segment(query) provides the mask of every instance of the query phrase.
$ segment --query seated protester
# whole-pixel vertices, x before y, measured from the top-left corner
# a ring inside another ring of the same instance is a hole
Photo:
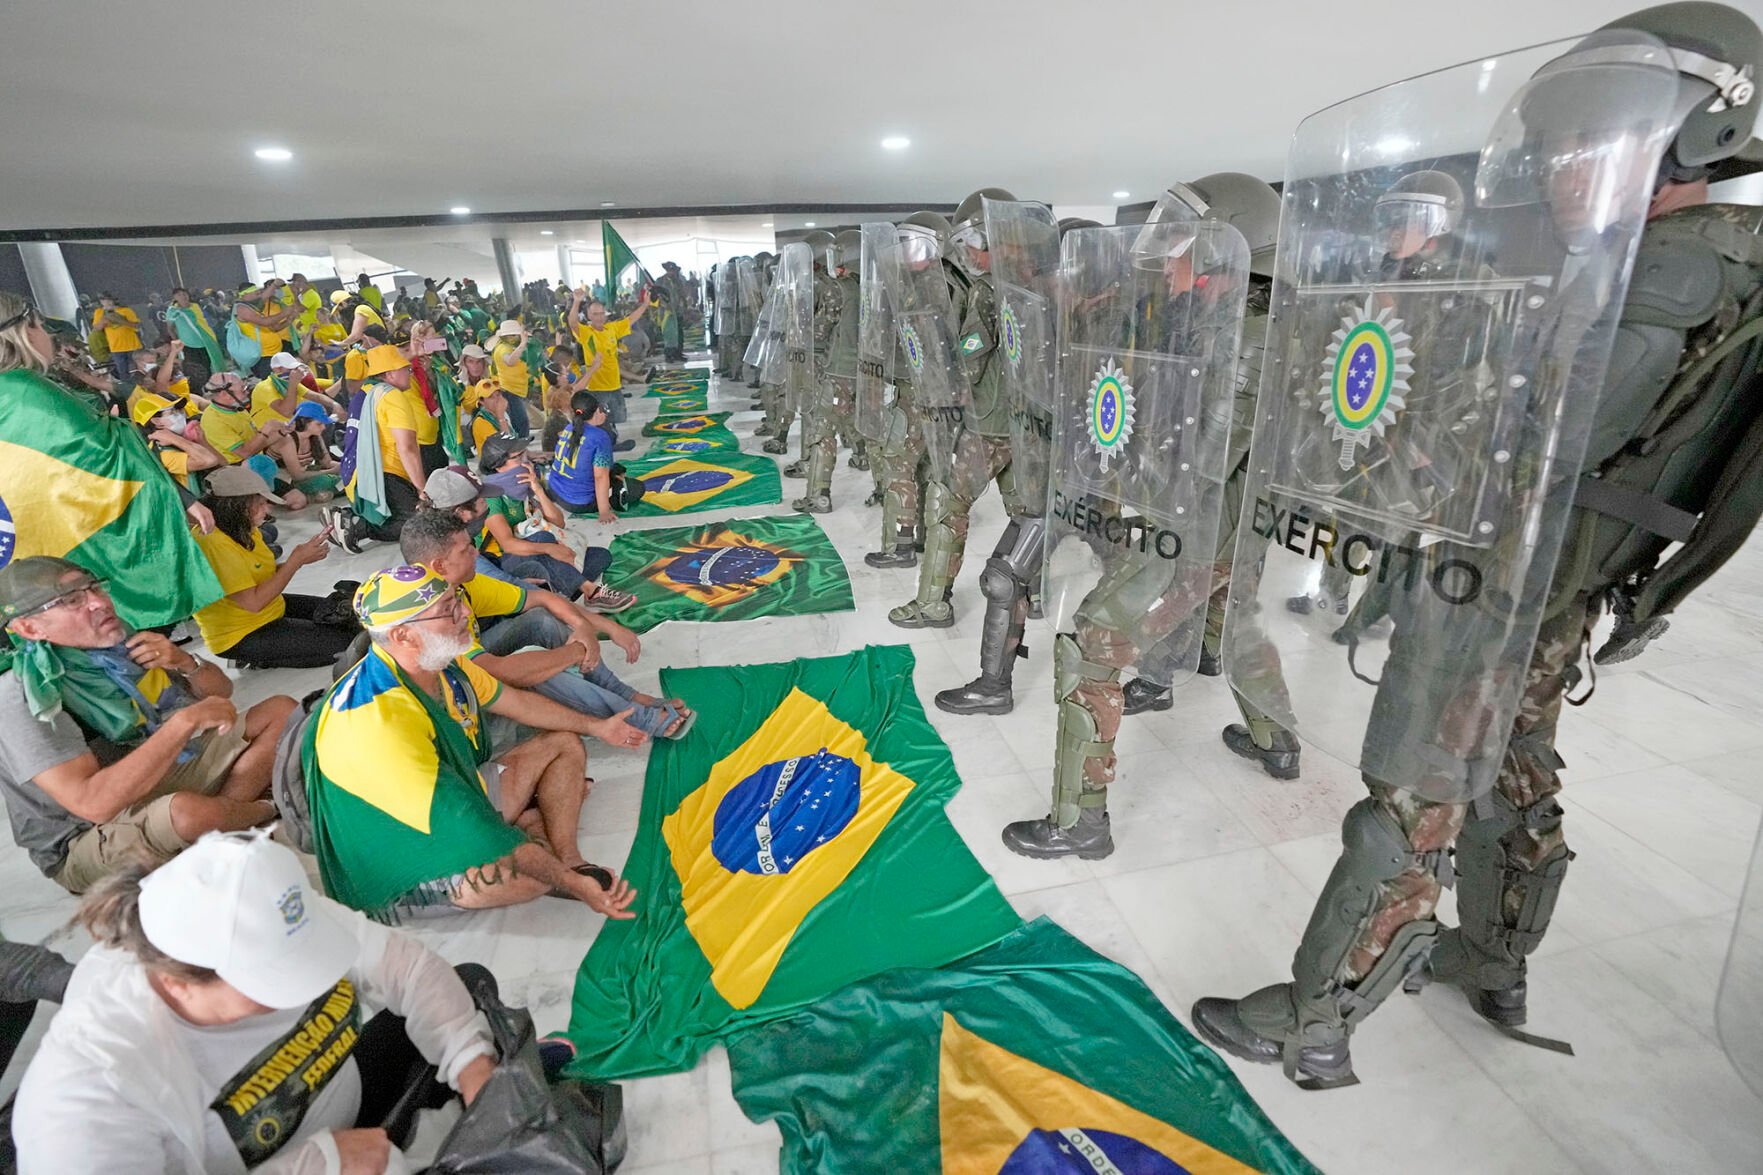
[[[471,419],[471,438],[476,451],[480,452],[484,443],[493,436],[516,437],[509,417],[507,396],[499,386],[490,381],[483,381],[468,391],[468,400],[472,391],[476,392]]]
[[[612,461],[612,441],[602,427],[606,417],[603,401],[592,392],[579,392],[572,400],[572,421],[559,438],[556,453],[545,475],[546,490],[566,511],[577,515],[596,514],[603,525],[615,522],[614,511],[626,510],[642,499],[646,488],[638,478],[626,478],[624,468]]]
[[[290,429],[281,421],[271,421],[260,427],[253,423],[249,410],[249,392],[242,378],[230,371],[212,376],[206,391],[210,402],[200,418],[203,438],[230,464],[247,464],[272,485],[281,482],[294,487],[307,476]],[[295,487],[285,495],[288,508],[297,511],[306,505],[306,496]]]
[[[134,352],[136,372],[133,378],[133,386],[126,399],[131,415],[138,400],[144,395],[156,395],[181,403],[193,416],[206,407],[206,401],[192,394],[191,386],[181,367],[182,343],[175,341],[168,344],[163,355],[157,350],[143,349]]]
[[[470,963],[456,969],[411,937],[374,924],[313,891],[297,855],[261,834],[206,836],[170,864],[121,870],[83,899],[77,918],[97,942],[75,966],[66,1001],[50,1026],[20,1088],[14,1124],[22,1170],[76,1174],[104,1172],[381,1172],[415,1118],[392,1109],[444,1106],[455,1091],[469,1105],[496,1066],[496,1047],[472,993],[495,985],[488,972]]]
[[[340,420],[347,418],[343,407],[320,389],[305,364],[298,356],[285,352],[279,352],[270,358],[270,375],[257,383],[252,389],[249,412],[253,423],[260,428],[273,422],[291,425],[300,406],[310,402]]]
[[[561,541],[567,521],[561,509],[551,500],[519,441],[498,436],[487,441],[479,456],[482,491],[473,486],[474,496],[451,507],[466,523],[480,526],[473,539],[482,557],[503,573],[499,578],[540,580],[550,590],[601,614],[621,611],[635,603],[635,597],[600,582],[612,556],[605,547],[586,547],[578,571],[572,550]]]
[[[292,424],[292,431],[301,462],[315,473],[336,474],[338,464],[331,450],[337,426],[322,405],[305,400],[296,408]],[[319,500],[328,500],[326,496],[320,495]]]
[[[547,894],[577,899],[610,918],[628,918],[634,891],[582,857],[577,842],[580,810],[588,788],[581,733],[603,732],[624,746],[641,745],[643,735],[620,722],[590,719],[533,693],[505,686],[464,656],[474,647],[468,604],[438,574],[424,567],[401,566],[374,574],[355,595],[355,612],[373,641],[365,657],[339,678],[307,722],[301,753],[315,848],[323,884],[330,896],[381,921],[393,922],[434,909],[488,908],[522,903]],[[503,749],[491,747],[489,713],[550,732]]]
[[[207,831],[244,829],[273,820],[276,809],[266,798],[276,740],[295,703],[290,697],[272,696],[240,715],[231,702],[232,682],[219,668],[184,651],[156,632],[130,633],[97,580],[70,561],[40,556],[17,560],[0,570],[0,614],[13,645],[13,671],[0,676],[0,777],[15,839],[46,875],[75,894],[84,891],[138,849],[167,860]]]
[[[339,476],[349,496],[349,507],[332,507],[325,514],[335,542],[350,552],[360,552],[364,540],[396,541],[405,521],[417,510],[420,499],[418,483],[422,464],[415,405],[421,404],[409,391],[413,377],[408,359],[394,345],[382,344],[365,353],[362,387],[350,404],[350,415]]]
[[[508,319],[500,323],[494,344],[490,351],[492,373],[505,394],[510,425],[514,434],[524,440],[530,439],[532,432],[527,405],[531,376],[526,356],[528,336],[525,328],[518,320]]]
[[[613,738],[596,730],[590,732],[616,745],[616,735],[630,726],[655,737],[680,738],[689,731],[696,714],[679,699],[660,699],[635,691],[602,662],[598,637],[604,635],[625,652],[627,664],[637,661],[641,643],[632,632],[608,618],[572,606],[554,593],[480,575],[466,525],[448,511],[424,509],[406,528],[400,544],[405,559],[436,571],[461,593],[471,612],[473,646],[466,654],[477,666],[504,683],[530,689],[578,712],[613,722]]]
[[[280,501],[262,479],[245,466],[231,466],[208,477],[205,503],[216,521],[211,533],[193,532],[226,595],[196,612],[195,620],[211,652],[250,668],[310,668],[330,665],[360,630],[350,610],[333,599],[285,592],[298,569],[325,559],[329,552],[328,537],[323,531],[293,548],[279,567],[259,528],[270,515],[270,504]]]
[[[135,402],[132,419],[143,429],[149,446],[177,482],[191,492],[200,495],[200,474],[226,466],[226,459],[206,442],[197,419],[191,417],[183,406],[156,395],[144,395]],[[193,485],[192,475],[198,475]]]
[[[361,339],[346,346],[342,354],[343,382],[343,402],[347,405],[353,402],[353,398],[367,378],[367,354],[376,347],[389,342],[390,336],[385,327],[380,325],[368,325]]]

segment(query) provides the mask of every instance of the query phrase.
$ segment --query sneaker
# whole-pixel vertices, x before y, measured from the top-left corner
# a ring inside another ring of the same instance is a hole
[[[590,595],[584,596],[580,602],[582,607],[592,612],[603,614],[609,614],[621,612],[633,606],[636,601],[636,595],[602,584]]]

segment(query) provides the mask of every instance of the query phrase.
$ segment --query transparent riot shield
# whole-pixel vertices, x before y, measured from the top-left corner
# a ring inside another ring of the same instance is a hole
[[[774,286],[778,293],[779,318],[774,319],[774,327],[781,329],[784,369],[785,411],[792,415],[813,397],[815,382],[813,363],[813,314],[814,280],[812,247],[804,242],[795,242],[782,249]]]
[[[1085,656],[1117,668],[1132,665],[1163,687],[1184,679],[1197,669],[1221,513],[1236,356],[1247,291],[1248,246],[1235,228],[1221,222],[1172,222],[1146,234],[1136,226],[1074,230],[1061,241],[1059,357],[1054,393],[1052,478],[1046,517],[1045,596],[1059,631],[1074,631]],[[1159,644],[1172,655],[1145,661],[1142,655]]]
[[[984,206],[986,237],[998,306],[997,347],[1001,381],[1009,406],[1011,425],[1011,463],[1018,496],[1032,513],[1043,513],[1050,476],[1057,337],[1056,301],[1059,259],[1059,231],[1050,208],[1036,203],[985,199]]]
[[[763,292],[757,263],[751,257],[742,257],[735,260],[736,299],[739,315],[737,334],[755,333],[758,315],[764,306]]]
[[[1721,981],[1716,1010],[1717,1031],[1721,1044],[1740,1075],[1757,1095],[1763,1098],[1763,830],[1759,832]]]
[[[739,302],[735,263],[731,260],[719,266],[716,278],[715,330],[719,336],[738,334]]]
[[[867,441],[880,442],[884,427],[884,416],[891,394],[897,345],[887,279],[883,271],[884,264],[897,260],[895,228],[891,223],[866,223],[861,225],[859,330],[858,335],[858,371],[854,409],[854,427]]]
[[[1385,87],[1323,110],[1300,123],[1291,148],[1264,363],[1224,641],[1224,666],[1234,687],[1280,723],[1372,778],[1440,802],[1461,802],[1489,788],[1499,768],[1550,587],[1658,158],[1669,137],[1675,81],[1666,52],[1647,37],[1598,35],[1598,43],[1562,44],[1476,62]]]
[[[954,451],[972,404],[970,380],[958,344],[958,322],[938,245],[933,238],[920,234],[898,233],[893,265],[884,261],[884,277],[888,279],[899,346],[900,375],[911,381],[925,440],[927,467],[931,480],[945,484],[952,479]]]
[[[784,333],[780,323],[784,315],[782,286],[774,285],[755,319],[752,336],[743,361],[755,369],[762,384],[777,385],[783,382],[786,368],[783,351]]]

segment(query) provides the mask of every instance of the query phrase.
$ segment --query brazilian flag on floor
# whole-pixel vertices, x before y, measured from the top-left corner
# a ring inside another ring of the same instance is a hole
[[[659,369],[649,376],[647,396],[665,396],[696,391],[702,392],[708,389],[710,376],[707,369]]]
[[[708,405],[707,391],[695,390],[662,396],[658,401],[657,406],[659,415],[687,415],[704,412]]]
[[[705,525],[627,532],[614,537],[607,579],[636,594],[637,604],[619,616],[621,623],[642,633],[667,620],[717,621],[852,610],[854,604],[849,579],[838,552],[813,518],[804,514]]]
[[[817,1000],[853,982],[899,967],[935,967],[983,948],[1010,933],[1019,920],[950,824],[942,807],[961,785],[946,747],[926,719],[912,684],[914,660],[909,647],[870,647],[848,655],[771,664],[661,670],[662,693],[684,698],[700,715],[689,739],[657,742],[650,754],[640,824],[624,875],[639,892],[635,920],[604,923],[577,976],[569,1033],[579,1050],[572,1072],[608,1079],[688,1069],[719,1038]]]
[[[670,437],[691,436],[718,426],[726,427],[730,412],[702,413],[659,415],[643,425],[641,435],[648,437],[661,436]]]
[[[740,451],[740,441],[725,425],[717,425],[691,434],[675,437],[662,436],[655,439],[645,455],[652,457],[666,455],[678,456],[717,452]]]
[[[774,504],[781,501],[782,485],[776,462],[769,457],[721,449],[700,455],[662,455],[634,460],[625,465],[625,476],[640,478],[647,490],[642,500],[622,513],[628,518],[667,516],[727,507]]]
[[[1133,973],[1092,951],[1047,919],[1036,920],[976,954],[937,970],[897,969],[853,985],[794,1013],[727,1039],[735,1098],[751,1119],[777,1121],[784,1141],[780,1169],[787,1175],[851,1175],[874,1172],[962,1175],[1050,1175],[1104,1172],[1122,1175],[1217,1175],[1253,1171],[1295,1173],[1315,1170],[1270,1122],[1219,1057],[1190,1035]]]
[[[194,541],[174,482],[130,421],[103,414],[90,403],[26,370],[0,372],[0,568],[15,560],[43,554],[67,558],[105,579],[118,613],[137,629],[181,621],[223,594],[208,560]]]

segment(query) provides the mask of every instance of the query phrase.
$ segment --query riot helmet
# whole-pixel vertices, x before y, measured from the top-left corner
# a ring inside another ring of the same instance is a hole
[[[856,272],[861,254],[861,230],[853,228],[840,231],[835,237],[831,256],[828,263],[829,272],[836,273],[841,268],[852,272]]]
[[[944,246],[949,237],[950,227],[948,221],[940,214],[930,211],[917,211],[901,221],[897,227],[897,234],[901,247],[902,262],[915,269],[921,269],[942,257]]]
[[[1409,257],[1429,241],[1453,232],[1461,217],[1464,205],[1463,191],[1458,181],[1445,172],[1428,169],[1414,172],[1399,179],[1376,199],[1374,211],[1378,228],[1389,234],[1389,254],[1398,257]]]
[[[958,206],[948,237],[949,247],[956,262],[971,274],[985,273],[987,266],[977,255],[990,252],[985,233],[984,201],[988,199],[996,201],[1013,201],[1017,198],[1005,189],[988,187],[979,189],[968,195]]]
[[[831,252],[835,239],[833,234],[825,230],[815,230],[806,234],[803,240],[811,248],[815,265],[830,273],[832,268]]]
[[[1245,173],[1221,171],[1190,182],[1172,184],[1159,199],[1146,219],[1148,228],[1170,218],[1219,220],[1232,225],[1241,233],[1250,249],[1250,273],[1265,277],[1272,277],[1281,208],[1280,197],[1266,182]]]

